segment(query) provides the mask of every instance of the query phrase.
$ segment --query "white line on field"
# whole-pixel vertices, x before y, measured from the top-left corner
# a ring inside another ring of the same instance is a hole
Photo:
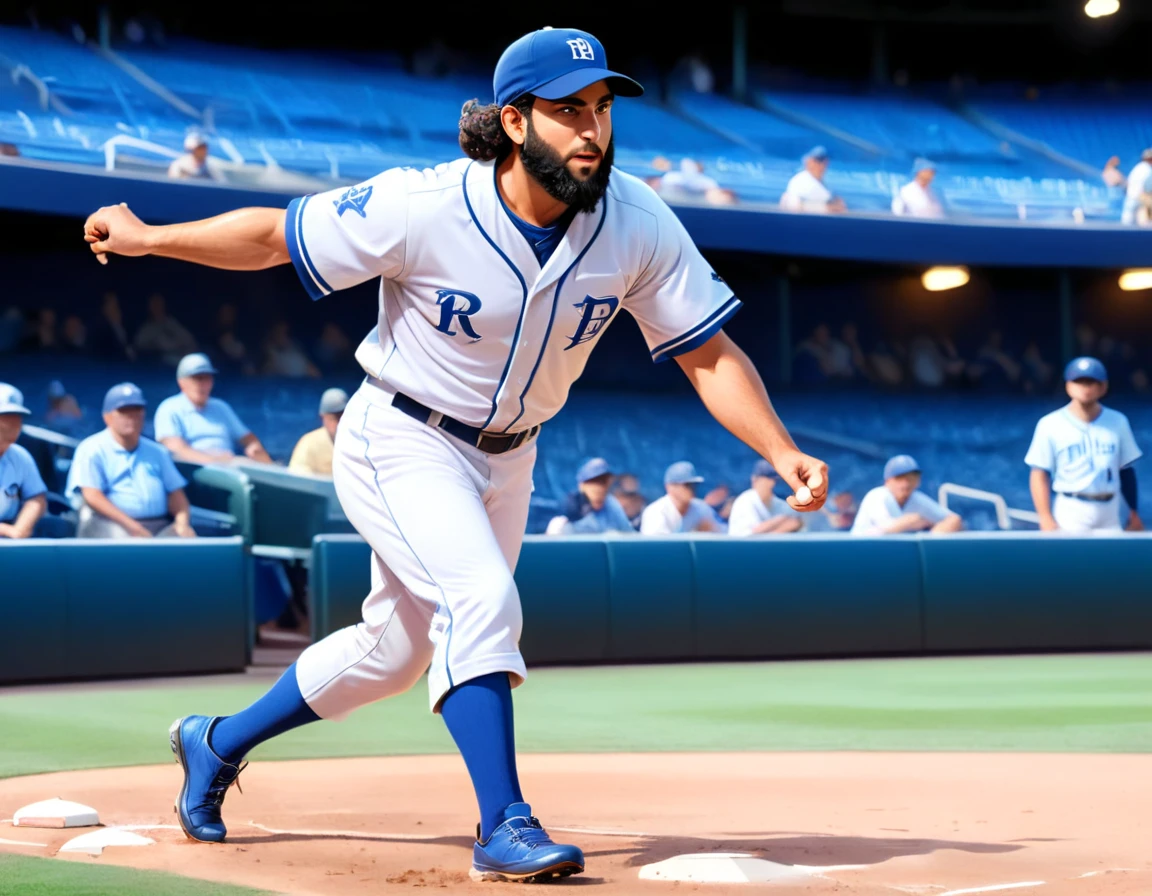
[[[963,894],[973,894],[1034,887],[1045,885],[1045,881],[1032,881],[1004,884],[992,885],[981,887],[961,889],[948,891],[939,896],[963,896]]]
[[[0,845],[4,845],[24,847],[32,847],[47,848],[48,844],[44,843],[37,843],[18,841],[0,838]]]

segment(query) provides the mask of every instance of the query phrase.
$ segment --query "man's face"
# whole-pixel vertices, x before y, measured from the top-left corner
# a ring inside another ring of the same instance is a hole
[[[774,493],[777,481],[776,477],[764,476],[753,476],[751,482],[753,488],[762,501],[767,501]]]
[[[689,503],[696,494],[696,483],[673,483],[666,485],[667,494],[675,501],[682,503]]]
[[[1066,390],[1069,397],[1073,400],[1083,404],[1089,404],[1101,400],[1107,391],[1108,384],[1099,380],[1083,378],[1066,382]]]
[[[137,438],[141,435],[143,429],[145,417],[145,408],[141,406],[127,406],[102,415],[107,427],[116,435],[122,438],[132,439]]]
[[[805,161],[805,167],[811,174],[819,180],[823,179],[828,168],[828,159],[817,159],[813,158]]]
[[[604,505],[612,480],[612,473],[608,473],[585,481],[580,485],[580,489],[594,510],[600,510]]]
[[[321,415],[323,426],[330,436],[334,438],[343,412],[339,413],[322,413]]]
[[[23,415],[15,413],[0,414],[0,455],[4,454],[9,447],[16,442],[20,435],[22,429]]]
[[[569,97],[554,101],[537,98],[526,120],[524,141],[519,150],[523,166],[553,198],[580,211],[592,212],[607,188],[614,155],[611,115],[613,97],[605,81],[600,81]]]
[[[206,403],[212,392],[214,385],[214,375],[205,373],[178,379],[178,384],[181,392],[195,404],[200,405]]]
[[[208,146],[205,144],[195,148],[192,153],[197,162],[202,164],[206,159],[208,155]]]
[[[903,504],[919,486],[922,478],[920,472],[913,472],[887,479],[886,485],[897,501]]]
[[[935,169],[925,169],[920,171],[916,175],[916,181],[923,187],[928,187],[934,178],[935,174]]]

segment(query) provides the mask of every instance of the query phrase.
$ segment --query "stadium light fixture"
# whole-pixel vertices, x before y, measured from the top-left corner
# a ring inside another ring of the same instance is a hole
[[[1099,18],[1115,14],[1120,9],[1120,4],[1119,0],[1087,0],[1084,7],[1084,11],[1087,16],[1091,18]]]
[[[1152,268],[1146,268],[1144,269],[1133,269],[1125,270],[1121,275],[1119,279],[1119,286],[1121,290],[1128,291],[1135,291],[1152,289]]]
[[[925,271],[921,278],[922,284],[926,290],[934,292],[958,288],[968,283],[970,278],[968,268],[961,266],[936,266]]]

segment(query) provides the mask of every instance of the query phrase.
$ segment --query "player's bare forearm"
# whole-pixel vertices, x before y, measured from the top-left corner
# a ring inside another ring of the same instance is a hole
[[[168,494],[168,510],[173,519],[173,524],[176,532],[183,537],[187,537],[196,535],[190,524],[190,503],[183,489],[178,489]]]
[[[805,503],[787,499],[794,508],[806,511],[820,509],[827,495],[827,469],[824,463],[800,452],[773,407],[760,376],[746,355],[722,330],[701,346],[675,358],[709,411],[728,431],[771,462],[781,476],[795,492],[811,483],[812,499]]]
[[[284,231],[286,211],[282,209],[253,207],[236,210],[204,220],[168,225],[147,225],[123,205],[102,208],[89,217],[85,224],[85,240],[101,262],[106,263],[108,253],[129,256],[155,255],[228,270],[261,270],[290,262]]]
[[[272,464],[273,462],[270,456],[258,438],[254,435],[251,435],[240,441],[246,457],[256,462]]]
[[[193,449],[185,440],[179,437],[166,437],[159,440],[171,453],[175,459],[185,462],[206,465],[228,462],[233,455],[222,454],[218,455]]]
[[[1050,474],[1045,470],[1033,467],[1030,474],[1029,486],[1032,498],[1042,529],[1055,529],[1056,525],[1052,515],[1051,482]]]
[[[45,495],[40,495],[26,501],[19,510],[16,518],[11,525],[13,533],[13,537],[22,539],[30,537],[37,523],[47,510],[47,499]]]

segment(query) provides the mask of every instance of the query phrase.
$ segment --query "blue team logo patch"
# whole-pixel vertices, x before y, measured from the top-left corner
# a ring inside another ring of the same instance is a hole
[[[333,203],[337,210],[338,216],[342,216],[345,211],[352,210],[362,218],[366,218],[365,207],[372,194],[373,186],[369,185],[349,188]]]
[[[714,271],[711,271],[711,277],[715,282],[722,283],[727,282],[721,276]]]
[[[473,343],[483,338],[476,332],[469,318],[479,312],[482,306],[481,300],[474,294],[460,290],[450,289],[441,289],[437,291],[437,304],[440,309],[440,319],[435,328],[448,336],[455,336],[462,331]]]
[[[596,338],[612,317],[619,304],[619,300],[616,296],[598,297],[586,296],[582,302],[576,303],[573,307],[582,310],[581,318],[574,334],[569,337],[570,343],[564,350],[566,351]]]
[[[5,495],[10,498],[16,498],[19,494],[19,485],[15,483],[10,483],[5,490]]]

